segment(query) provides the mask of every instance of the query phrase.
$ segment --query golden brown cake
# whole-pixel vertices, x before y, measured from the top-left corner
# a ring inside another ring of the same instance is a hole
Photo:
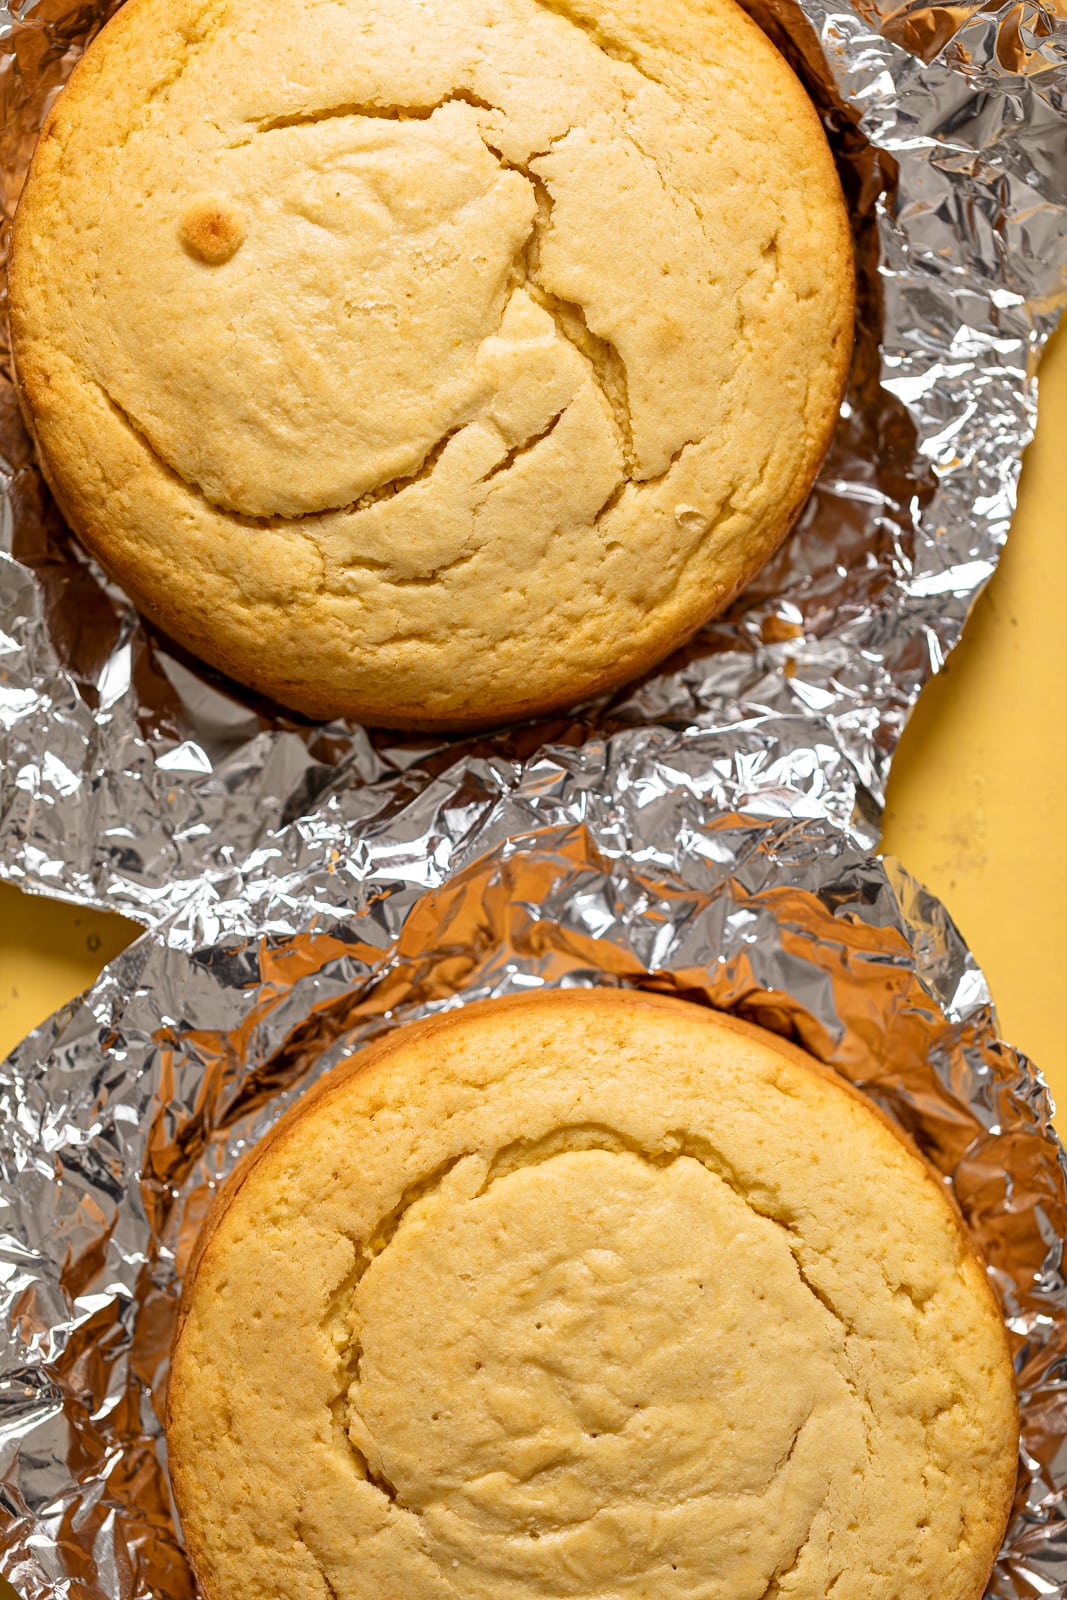
[[[1002,1535],[1015,1479],[1018,1422],[1006,1334],[982,1266],[937,1178],[870,1104],[813,1060],[770,1034],[683,1002],[611,991],[570,992],[475,1005],[396,1032],[326,1079],[265,1140],[221,1192],[186,1284],[169,1394],[168,1453],[185,1538],[205,1600],[616,1600],[979,1600]]]
[[[12,322],[21,393],[49,480],[73,528],[152,620],[205,660],[300,711],[402,726],[471,726],[549,709],[627,680],[661,658],[734,595],[778,546],[805,500],[833,430],[851,349],[853,297],[850,233],[833,162],[815,111],[772,45],[730,0],[131,0],[91,45],[46,123],[16,220],[11,271]]]

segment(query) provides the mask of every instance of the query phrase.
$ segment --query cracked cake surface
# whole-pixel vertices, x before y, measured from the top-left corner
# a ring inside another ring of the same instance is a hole
[[[12,325],[21,392],[49,480],[71,524],[151,619],[208,661],[299,710],[404,726],[466,726],[549,709],[623,682],[653,664],[727,602],[778,546],[807,495],[832,432],[851,350],[853,294],[849,230],[832,158],[816,114],[789,68],[733,0],[129,0],[93,43],[46,122],[15,225],[11,271]]]
[[[566,991],[478,1004],[393,1033],[323,1080],[245,1160],[217,1198],[185,1285],[169,1390],[168,1452],[183,1531],[205,1600],[383,1600],[528,1600],[531,1596],[663,1600],[980,1600],[1005,1526],[1016,1476],[1017,1416],[1007,1335],[983,1268],[937,1177],[871,1105],[810,1057],[766,1032],[684,1002],[617,991]]]

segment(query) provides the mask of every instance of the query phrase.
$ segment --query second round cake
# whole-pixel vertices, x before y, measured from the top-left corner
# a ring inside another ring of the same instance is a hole
[[[396,1033],[306,1097],[225,1187],[186,1287],[170,1392],[169,1457],[186,1542],[206,1600],[335,1596],[342,1600],[528,1600],[529,1595],[714,1600],[979,1600],[1005,1527],[1015,1475],[1017,1430],[1012,1369],[1002,1322],[982,1267],[934,1176],[872,1108],[809,1058],[769,1035],[681,1002],[597,990],[478,1005]]]
[[[391,724],[464,727],[544,711],[623,682],[655,663],[732,597],[780,544],[808,493],[834,427],[852,344],[851,238],[834,164],[817,116],[792,72],[734,0],[331,0],[129,0],[94,42],[47,120],[17,216],[11,263],[12,336],[23,398],[49,480],[71,524],[150,618],[206,660],[302,712]]]

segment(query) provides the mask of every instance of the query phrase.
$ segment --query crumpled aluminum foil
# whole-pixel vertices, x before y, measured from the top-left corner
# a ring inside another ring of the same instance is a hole
[[[975,595],[993,569],[1011,517],[1021,451],[1033,428],[1035,359],[1067,285],[1067,20],[1055,0],[986,8],[911,0],[884,15],[868,0],[856,12],[821,0],[749,0],[751,10],[790,55],[824,114],[853,212],[860,281],[860,322],[851,382],[834,446],[797,532],[739,602],[661,670],[625,693],[565,718],[477,740],[414,738],[304,722],[223,681],[146,630],[126,600],[69,538],[42,488],[7,380],[0,387],[0,874],[27,887],[125,911],[150,926],[163,923],[207,875],[221,885],[253,877],[259,853],[288,822],[306,816],[336,849],[356,825],[414,840],[444,821],[443,849],[456,849],[451,814],[469,831],[475,793],[485,816],[509,795],[538,796],[538,764],[592,745],[588,760],[625,782],[655,748],[660,760],[723,775],[723,785],[765,815],[826,814],[874,839],[889,758],[918,690],[956,640]],[[43,113],[85,42],[115,7],[115,0],[0,0],[0,159],[4,218],[9,218]]]
[[[322,913],[305,931],[264,935],[249,924],[187,952],[149,933],[118,960],[93,992],[34,1033],[0,1071],[0,1504],[0,1568],[26,1600],[192,1600],[195,1591],[173,1523],[161,1429],[169,1348],[181,1276],[215,1186],[240,1154],[319,1073],[379,1031],[460,1001],[549,985],[649,986],[734,1011],[796,1040],[858,1084],[905,1127],[945,1177],[987,1256],[1012,1338],[1022,1409],[1020,1479],[1010,1529],[987,1593],[991,1600],[1067,1594],[1067,1290],[1062,1252],[1067,1229],[1067,1171],[1042,1083],[1025,1060],[997,1039],[983,978],[942,908],[892,863],[872,857],[826,820],[766,821],[706,812],[697,793],[650,783],[621,803],[615,829],[583,822],[579,788],[557,804],[551,823],[510,837],[429,890],[414,860],[402,871],[383,852],[357,900]],[[280,924],[293,904],[291,883],[260,908]]]
[[[1033,425],[1033,365],[1067,282],[1067,21],[1031,0],[993,10],[908,1],[895,12],[833,10],[819,0],[751,0],[751,10],[788,51],[825,113],[855,218],[862,316],[851,384],[834,447],[797,534],[731,613],[640,686],[571,717],[470,741],[406,738],[284,717],[155,638],[64,531],[41,488],[7,383],[0,395],[0,874],[37,889],[123,910],[157,929],[125,953],[90,994],[33,1034],[0,1070],[0,1567],[27,1600],[193,1600],[173,1525],[159,1423],[178,1282],[215,1183],[305,1084],[364,1038],[435,1007],[543,983],[648,983],[733,1009],[795,1038],[860,1084],[908,1129],[949,1181],[989,1260],[1014,1340],[1023,1414],[1020,1490],[990,1600],[1067,1594],[1067,1173],[1040,1077],[998,1038],[984,981],[942,909],[893,866],[862,853],[876,828],[888,761],[914,695],[951,646],[1007,532],[1021,450]],[[42,114],[112,0],[0,0],[0,198],[9,217]]]

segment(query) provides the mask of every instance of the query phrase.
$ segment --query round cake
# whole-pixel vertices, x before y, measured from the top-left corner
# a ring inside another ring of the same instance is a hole
[[[129,0],[89,48],[46,122],[15,222],[10,283],[15,358],[25,410],[49,481],[72,527],[152,621],[211,664],[299,711],[405,727],[470,727],[548,710],[624,682],[662,658],[735,594],[778,546],[806,498],[833,431],[851,350],[853,294],[850,234],[834,165],[818,118],[791,70],[732,0],[219,0]]]
[[[271,1133],[222,1190],[186,1282],[169,1392],[168,1457],[187,1547],[205,1600],[529,1600],[529,1596],[683,1600],[979,1600],[1012,1503],[1018,1436],[1012,1367],[1004,1328],[982,1266],[939,1182],[893,1128],[828,1070],[776,1037],[684,1002],[610,991],[570,991],[475,1005],[396,1032],[326,1079]]]

